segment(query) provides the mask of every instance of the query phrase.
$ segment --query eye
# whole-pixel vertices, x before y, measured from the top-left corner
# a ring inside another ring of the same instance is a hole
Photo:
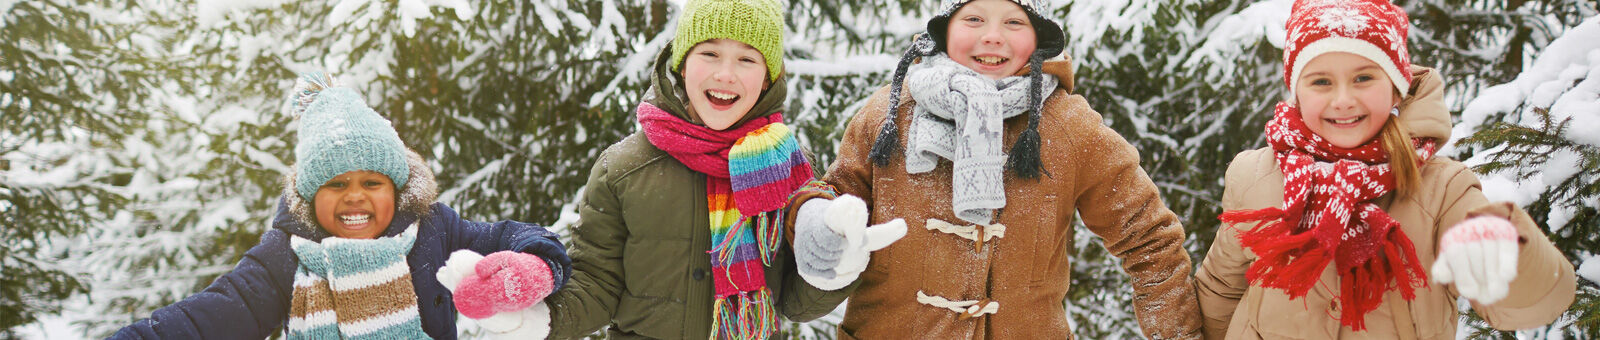
[[[373,180],[369,180],[364,182],[364,185],[368,187],[378,187],[384,184],[380,181]]]
[[[749,63],[757,63],[757,59],[750,57],[744,57],[740,58],[741,63],[742,62]]]
[[[1355,79],[1355,81],[1359,83],[1361,82],[1365,82],[1373,80],[1375,80],[1375,77],[1370,75],[1362,74],[1364,75],[1358,75]]]
[[[1006,24],[1011,25],[1021,25],[1025,26],[1029,24],[1026,21],[1018,19],[1013,19],[1008,21],[1007,20]]]
[[[1331,81],[1325,78],[1316,78],[1318,79],[1313,79],[1310,84],[1313,86],[1327,86],[1331,85]]]
[[[975,16],[970,16],[962,18],[962,21],[970,23],[982,23],[983,19],[979,17]]]
[[[333,180],[335,181],[330,181],[324,184],[323,187],[333,188],[338,189],[343,188],[347,185],[344,181],[340,180]]]
[[[717,57],[717,53],[710,51],[703,51],[698,53],[698,55],[714,58]]]

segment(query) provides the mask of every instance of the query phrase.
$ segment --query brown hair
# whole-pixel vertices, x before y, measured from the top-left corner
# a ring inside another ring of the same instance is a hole
[[[1395,191],[1396,197],[1405,196],[1415,191],[1420,185],[1420,169],[1417,163],[1417,157],[1410,132],[1399,121],[1401,117],[1393,116],[1384,125],[1379,133],[1384,151],[1388,154],[1390,168],[1395,177]]]

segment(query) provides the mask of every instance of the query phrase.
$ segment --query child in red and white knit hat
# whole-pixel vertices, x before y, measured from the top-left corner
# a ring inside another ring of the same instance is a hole
[[[1461,163],[1435,153],[1438,145],[1450,140],[1450,114],[1442,99],[1442,82],[1434,70],[1412,66],[1405,39],[1409,26],[1405,11],[1383,0],[1304,0],[1295,2],[1287,25],[1288,39],[1284,52],[1286,101],[1278,103],[1265,131],[1269,147],[1239,153],[1227,171],[1221,219],[1225,223],[1196,275],[1207,338],[1288,337],[1319,339],[1350,338],[1453,338],[1457,317],[1455,296],[1468,297],[1476,311],[1496,329],[1518,329],[1552,323],[1573,299],[1576,283],[1572,266],[1525,213],[1509,202],[1489,202],[1474,174]]]

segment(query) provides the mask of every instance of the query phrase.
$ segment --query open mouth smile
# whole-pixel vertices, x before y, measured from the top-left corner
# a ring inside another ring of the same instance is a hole
[[[1330,119],[1326,118],[1322,120],[1332,125],[1339,127],[1352,127],[1368,118],[1367,115],[1358,116],[1341,119]]]
[[[725,91],[717,90],[707,90],[705,93],[711,104],[718,110],[725,110],[729,108],[741,98],[741,96],[737,94]]]
[[[344,224],[345,228],[350,229],[362,229],[370,225],[372,214],[368,213],[346,213],[338,216],[339,220]]]
[[[984,66],[998,66],[1003,64],[1009,61],[1009,58],[1002,57],[996,56],[976,56],[971,58]]]

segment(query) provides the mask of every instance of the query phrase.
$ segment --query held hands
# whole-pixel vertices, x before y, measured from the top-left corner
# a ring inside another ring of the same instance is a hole
[[[795,229],[795,243],[797,267],[802,278],[815,287],[825,290],[836,290],[852,283],[867,266],[870,252],[882,249],[905,235],[907,227],[901,218],[877,225],[867,227],[869,214],[865,202],[855,196],[846,194],[833,200],[813,199],[803,204],[798,214]]]
[[[438,281],[454,294],[453,301],[459,312],[463,315],[476,320],[480,326],[497,336],[509,338],[543,338],[549,331],[549,307],[539,302],[551,293],[553,288],[553,274],[544,260],[534,255],[510,251],[495,252],[486,257],[469,250],[458,250],[452,254],[437,274]]]
[[[1492,216],[1483,216],[1465,220],[1457,224],[1444,234],[1440,242],[1440,252],[1432,267],[1433,281],[1443,284],[1455,283],[1457,291],[1463,296],[1482,304],[1492,304],[1507,296],[1510,283],[1517,274],[1519,243],[1515,227],[1508,219]]]

